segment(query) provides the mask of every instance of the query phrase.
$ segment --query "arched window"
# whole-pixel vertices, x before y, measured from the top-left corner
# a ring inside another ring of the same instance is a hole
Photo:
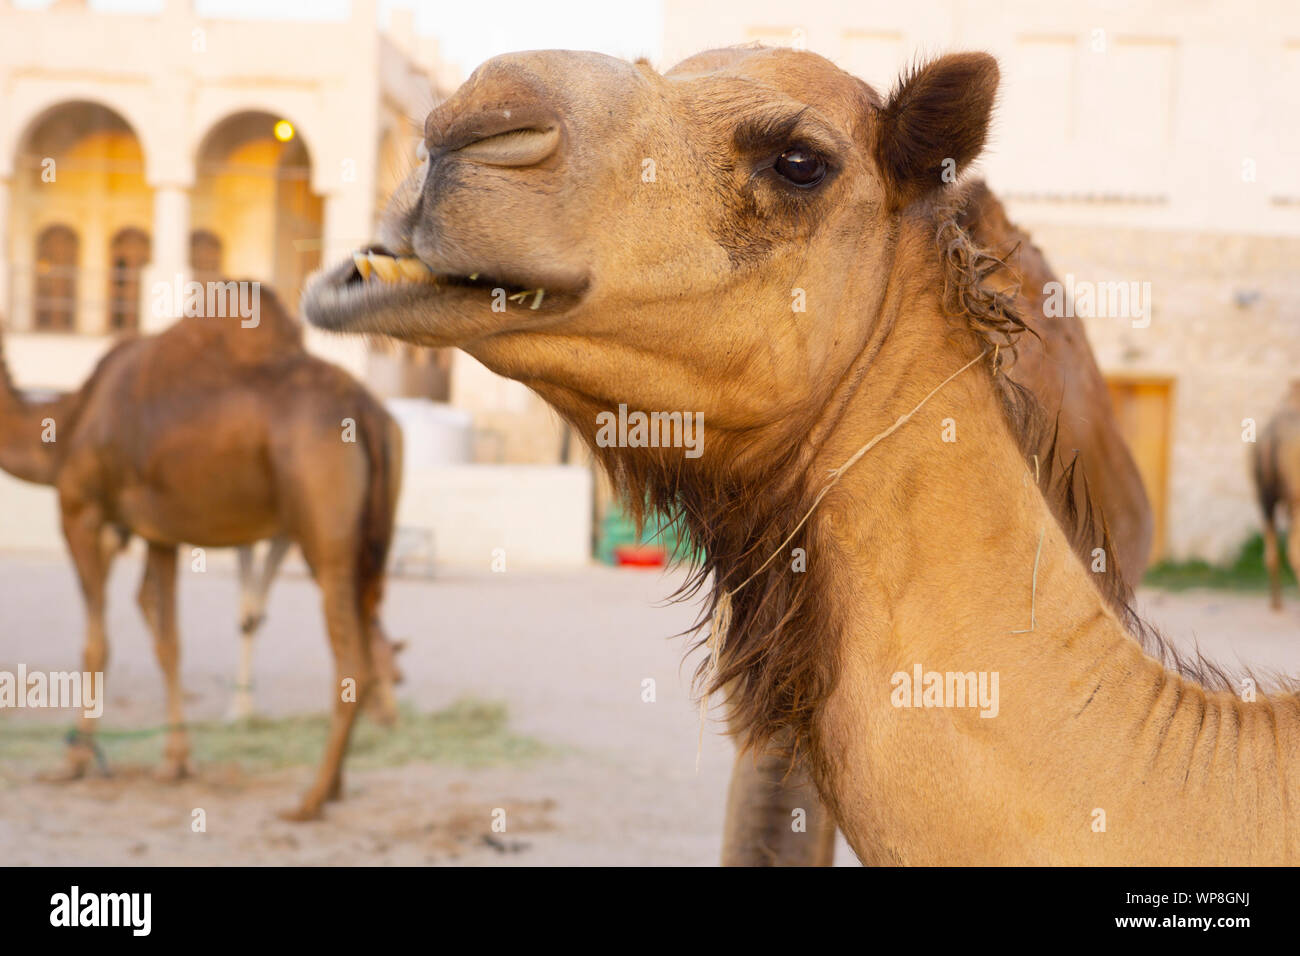
[[[139,326],[139,310],[141,294],[141,274],[150,257],[150,240],[148,234],[139,228],[127,227],[115,234],[111,241],[109,258],[110,266],[108,285],[108,311],[110,331],[136,331]]]
[[[220,238],[209,230],[194,230],[190,237],[190,265],[196,281],[207,282],[222,279],[222,258],[223,250]]]
[[[79,255],[79,237],[73,229],[57,223],[47,227],[38,234],[36,241],[36,261],[34,281],[34,325],[38,331],[70,331],[74,330],[77,304],[77,282]]]

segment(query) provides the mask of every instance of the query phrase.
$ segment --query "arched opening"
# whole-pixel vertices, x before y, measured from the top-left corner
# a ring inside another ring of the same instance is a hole
[[[199,229],[192,232],[190,238],[189,262],[194,279],[201,282],[218,281],[223,277],[223,252],[221,240],[216,234],[208,230]]]
[[[271,283],[290,308],[296,310],[302,283],[321,262],[323,199],[311,189],[311,159],[298,131],[285,119],[267,112],[251,111],[233,115],[219,122],[205,137],[198,151],[191,214],[193,229],[215,238],[225,276],[235,279],[250,279]]]
[[[77,285],[80,250],[79,236],[70,226],[55,224],[45,227],[36,238],[34,257],[35,266],[33,273],[34,329],[41,331],[69,332],[75,329],[77,302]]]
[[[111,241],[109,260],[110,267],[108,290],[109,314],[109,330],[115,332],[139,330],[142,271],[150,260],[150,238],[144,230],[136,227],[127,227],[114,235]]]
[[[15,330],[54,329],[100,335],[113,329],[115,322],[130,321],[140,307],[121,308],[117,297],[130,283],[130,275],[115,276],[115,254],[120,248],[130,269],[139,238],[124,238],[120,247],[116,238],[153,221],[153,192],[146,182],[143,148],[135,132],[121,115],[100,103],[71,101],[50,108],[31,124],[17,147],[9,217],[10,250],[0,250],[0,258],[11,252],[12,323]]]

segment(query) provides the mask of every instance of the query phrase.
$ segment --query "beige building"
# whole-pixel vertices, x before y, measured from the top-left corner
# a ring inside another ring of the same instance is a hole
[[[356,0],[342,22],[229,21],[200,18],[186,1],[170,0],[158,14],[118,14],[89,9],[84,2],[60,2],[41,10],[17,9],[0,0],[0,313],[6,317],[10,357],[24,386],[61,389],[76,386],[118,331],[150,331],[171,320],[149,306],[154,283],[214,273],[269,282],[294,305],[303,279],[322,262],[342,257],[371,234],[377,210],[396,181],[413,166],[419,118],[457,81],[420,66],[439,62],[431,42],[414,38],[409,14],[397,16],[389,35],[378,31],[375,0]],[[370,355],[354,344],[314,336],[313,347],[395,393],[427,391],[429,373],[394,365],[392,355]]]
[[[993,136],[981,170],[1021,224],[1029,228],[1063,280],[1068,272],[1080,283],[1149,283],[1151,307],[1147,315],[1094,316],[1084,319],[1157,510],[1159,555],[1226,558],[1259,524],[1246,466],[1248,422],[1265,420],[1300,369],[1300,9],[1284,0],[1060,4],[1017,1],[927,0],[904,4],[871,0],[811,0],[800,4],[763,0],[665,0],[664,65],[704,48],[752,41],[810,48],[885,91],[913,58],[955,49],[984,49],[999,57],[1004,78]]]
[[[174,316],[156,308],[158,284],[223,275],[269,283],[294,307],[304,278],[321,263],[338,261],[369,240],[388,194],[415,165],[423,116],[460,82],[443,64],[432,38],[416,36],[412,11],[393,10],[387,31],[380,31],[377,0],[352,0],[347,18],[339,21],[224,20],[199,16],[188,0],[165,0],[156,14],[110,13],[69,0],[36,11],[0,1],[0,308],[8,361],[19,386],[32,390],[76,389],[120,333],[164,328]],[[497,548],[527,565],[584,562],[590,550],[591,477],[585,467],[558,468],[561,431],[553,415],[523,386],[497,378],[466,356],[309,332],[309,348],[349,369],[383,397],[437,399],[459,409],[398,402],[393,407],[408,427],[406,490],[399,511],[399,541],[436,538],[439,560],[486,566]],[[0,547],[61,547],[51,493],[0,475]]]

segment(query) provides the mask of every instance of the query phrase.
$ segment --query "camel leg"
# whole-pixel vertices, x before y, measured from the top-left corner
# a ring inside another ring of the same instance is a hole
[[[180,780],[191,772],[188,734],[184,727],[183,694],[179,671],[179,645],[176,615],[176,568],[177,554],[176,547],[149,543],[144,573],[138,594],[138,603],[154,638],[156,656],[165,678],[168,727],[163,762],[156,774],[160,780]]]
[[[107,639],[104,620],[105,608],[105,584],[113,550],[104,546],[102,514],[96,506],[80,506],[63,502],[62,507],[62,522],[64,535],[77,572],[86,610],[85,641],[83,653],[83,672],[105,675],[108,657]],[[84,713],[79,717],[76,735],[69,738],[64,769],[42,777],[51,781],[73,780],[84,776],[95,757],[94,735],[96,718],[87,717]],[[100,682],[100,695],[106,694],[106,679]]]
[[[789,754],[777,751],[756,756],[752,753],[737,753],[728,794],[722,856],[723,866],[830,866],[833,860],[835,825],[806,772],[798,764],[791,769]]]
[[[237,548],[240,596],[240,649],[235,691],[226,719],[233,721],[246,719],[252,716],[255,710],[252,691],[253,638],[259,621],[253,597],[256,590],[255,557],[252,545]]]
[[[230,720],[248,719],[256,712],[252,689],[254,636],[265,620],[265,610],[270,587],[291,544],[287,537],[281,536],[271,539],[262,571],[257,571],[253,546],[247,546],[238,548],[240,591],[240,653],[236,688],[228,716]]]
[[[254,648],[254,633],[243,631],[240,635],[240,647],[235,690],[227,716],[228,721],[239,721],[251,718],[256,712],[252,689],[253,652]]]
[[[1288,536],[1286,553],[1293,572],[1300,579],[1300,499],[1289,504]],[[1278,584],[1279,595],[1276,607],[1280,607],[1280,584]]]
[[[1280,578],[1280,563],[1277,534],[1274,519],[1270,516],[1265,519],[1264,526],[1264,560],[1269,579],[1270,599],[1272,609],[1279,612],[1282,608]],[[1291,536],[1295,538],[1294,531]]]
[[[336,678],[332,689],[333,709],[330,728],[322,761],[315,781],[296,810],[283,815],[286,819],[300,821],[319,818],[324,801],[340,799],[342,792],[342,764],[355,721],[373,685],[374,674],[370,651],[359,611],[353,558],[351,552],[318,573],[317,579],[322,591],[326,623],[336,668]],[[322,566],[316,562],[309,561],[314,569]]]

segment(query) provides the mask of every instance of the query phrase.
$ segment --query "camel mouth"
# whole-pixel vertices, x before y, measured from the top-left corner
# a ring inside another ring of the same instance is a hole
[[[582,297],[586,285],[560,287],[480,272],[458,273],[437,271],[415,255],[396,253],[376,243],[355,251],[350,260],[316,274],[304,288],[303,309],[309,322],[322,329],[344,332],[378,332],[404,338],[434,338],[453,346],[468,333],[477,336],[495,330],[518,327],[519,320],[554,315],[572,308]]]
[[[344,281],[347,286],[374,283],[398,284],[409,283],[439,287],[451,286],[463,288],[500,289],[506,291],[506,300],[526,304],[535,311],[545,299],[545,287],[527,288],[522,285],[476,272],[465,275],[436,273],[415,256],[395,254],[380,245],[373,245],[352,254],[353,268]]]

